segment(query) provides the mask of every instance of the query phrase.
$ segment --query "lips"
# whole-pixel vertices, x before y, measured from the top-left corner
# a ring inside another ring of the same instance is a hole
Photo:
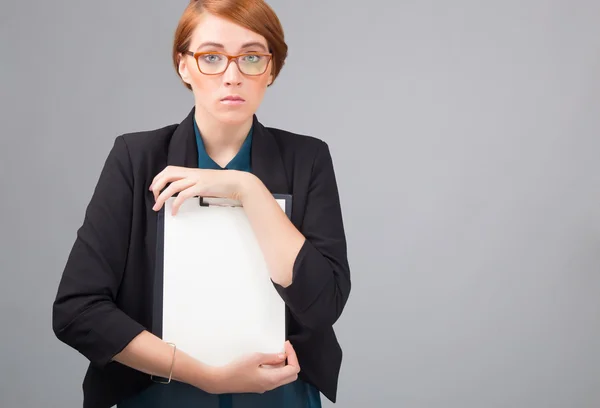
[[[241,102],[245,101],[242,97],[235,95],[231,95],[226,97],[220,100],[224,101]]]

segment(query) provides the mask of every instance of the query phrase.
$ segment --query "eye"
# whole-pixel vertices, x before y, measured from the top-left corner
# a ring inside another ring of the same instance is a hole
[[[207,54],[202,57],[202,60],[203,58],[204,62],[211,63],[216,63],[221,61],[222,60],[222,56],[218,54]]]
[[[263,56],[252,54],[248,55],[246,55],[243,57],[243,61],[250,63],[259,63],[263,58]]]

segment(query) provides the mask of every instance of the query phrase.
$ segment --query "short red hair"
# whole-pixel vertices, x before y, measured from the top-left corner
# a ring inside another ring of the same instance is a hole
[[[182,54],[187,51],[190,45],[192,34],[196,27],[199,19],[203,12],[208,12],[212,14],[229,20],[254,32],[263,36],[267,41],[269,49],[273,56],[272,61],[273,82],[280,72],[285,62],[288,48],[284,38],[283,28],[277,16],[270,6],[263,0],[192,0],[183,12],[175,33],[172,54],[173,62],[177,73],[179,76],[179,62]],[[190,85],[184,82],[185,86],[191,90]]]

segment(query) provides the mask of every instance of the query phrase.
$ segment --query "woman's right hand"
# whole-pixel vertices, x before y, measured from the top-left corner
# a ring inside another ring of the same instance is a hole
[[[285,354],[280,355],[257,353],[241,359],[219,369],[217,377],[214,383],[214,390],[206,390],[217,394],[226,393],[263,393],[292,382],[296,380],[300,371],[299,363],[295,352],[288,340],[285,344]],[[287,357],[287,365],[284,363]]]

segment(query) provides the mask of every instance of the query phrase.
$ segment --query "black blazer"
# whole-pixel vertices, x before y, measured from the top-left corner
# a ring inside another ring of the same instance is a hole
[[[157,255],[157,213],[151,209],[155,200],[148,188],[155,175],[168,165],[197,167],[197,149],[193,127],[194,108],[182,122],[152,131],[132,133],[117,137],[104,165],[65,267],[53,306],[53,329],[58,339],[77,350],[90,361],[83,383],[84,408],[107,408],[153,384],[148,375],[110,360],[144,329],[152,332],[153,286]],[[318,139],[264,126],[253,116],[252,171],[272,193],[292,194],[292,222],[307,238],[296,259],[293,270],[293,283],[287,288],[274,284],[286,304],[288,338],[296,350],[301,367],[300,377],[318,388],[329,399],[335,403],[342,352],[332,327],[341,314],[349,295],[351,286],[345,235],[333,163],[327,144]]]

